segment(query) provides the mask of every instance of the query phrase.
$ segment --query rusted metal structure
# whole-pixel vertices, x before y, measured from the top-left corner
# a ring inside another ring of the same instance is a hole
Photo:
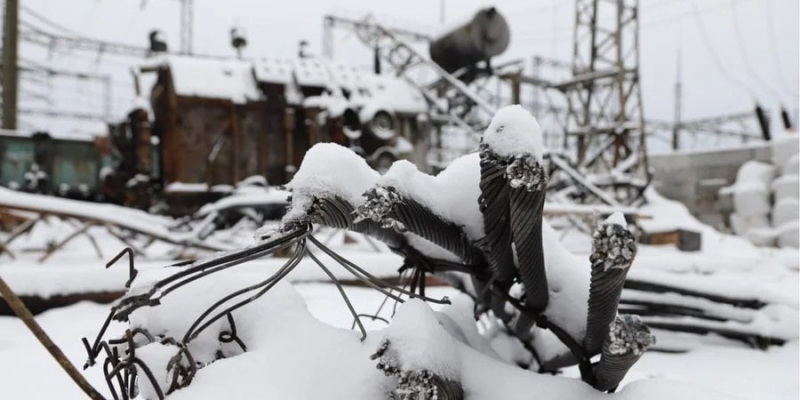
[[[592,176],[591,182],[623,204],[639,204],[642,200],[641,195],[650,182],[647,159],[644,119],[639,81],[639,35],[638,0],[617,0],[609,2],[601,2],[594,0],[576,0],[572,72],[572,78],[552,86],[566,95],[568,110],[565,131],[565,148],[576,149],[575,169],[583,174]]]
[[[226,195],[241,180],[254,175],[264,176],[272,186],[286,183],[300,164],[307,149],[317,142],[334,142],[354,149],[375,166],[387,165],[399,158],[411,158],[420,165],[425,163],[424,151],[430,126],[427,116],[428,104],[416,88],[395,77],[378,75],[321,59],[294,59],[264,58],[252,60],[219,59],[164,55],[154,58],[135,70],[137,93],[141,94],[145,81],[152,82],[148,101],[140,99],[126,120],[112,128],[112,143],[117,150],[114,172],[106,177],[106,190],[120,202],[142,208],[150,207],[162,193],[170,214],[183,215],[193,212],[201,205]]]

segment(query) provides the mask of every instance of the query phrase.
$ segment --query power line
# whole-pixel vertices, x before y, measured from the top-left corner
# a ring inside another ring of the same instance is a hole
[[[751,64],[745,48],[743,35],[742,35],[734,0],[731,0],[730,4],[732,17],[738,50],[746,71],[755,82],[760,86],[765,88],[775,96],[780,104],[782,98],[778,92],[764,81],[760,79]]]
[[[662,18],[642,22],[641,27],[643,29],[669,24],[680,21],[693,16],[695,14],[691,11],[689,11]],[[697,10],[700,15],[723,10],[728,8],[729,4],[726,2],[722,2],[711,6]],[[666,2],[655,3],[654,6],[659,6],[662,4],[675,4],[674,0],[670,0]],[[742,3],[754,0],[730,0]],[[653,8],[647,8],[644,10],[649,10]]]
[[[701,34],[701,38],[705,46],[708,53],[714,62],[717,68],[725,79],[747,92],[752,98],[756,98],[751,88],[744,82],[734,76],[724,65],[712,45],[701,16],[696,4],[694,0],[689,0],[694,17]]]
[[[772,54],[775,59],[774,63],[777,73],[776,75],[782,87],[786,89],[787,93],[791,94],[792,96],[797,97],[798,93],[789,88],[796,88],[796,85],[788,85],[788,79],[785,79],[783,68],[781,68],[782,64],[779,51],[777,45],[777,41],[775,37],[773,11],[771,5],[771,0],[765,0],[767,25],[767,29],[770,41],[771,51]]]
[[[20,32],[20,36],[24,41],[46,47],[54,46],[71,49],[97,52],[102,55],[106,53],[130,57],[143,58],[149,55],[151,52],[148,48],[132,45],[112,42],[82,37],[77,37],[65,36],[47,32],[29,24],[24,24],[28,29]]]
[[[64,33],[72,35],[79,36],[77,32],[58,23],[57,23],[33,10],[29,7],[22,5],[21,9],[32,17],[49,26]]]

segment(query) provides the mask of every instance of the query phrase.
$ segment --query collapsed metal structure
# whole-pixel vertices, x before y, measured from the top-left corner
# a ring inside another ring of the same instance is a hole
[[[448,301],[425,296],[426,274],[438,275],[475,299],[476,313],[505,326],[505,334],[517,339],[530,351],[540,373],[551,373],[570,365],[578,365],[582,379],[600,391],[614,391],[629,369],[655,341],[644,321],[651,316],[658,328],[699,333],[714,332],[763,346],[783,341],[726,328],[724,324],[687,324],[685,315],[723,322],[727,314],[717,304],[705,310],[683,305],[673,297],[624,295],[623,288],[656,293],[672,292],[738,307],[759,309],[764,303],[701,293],[653,281],[626,280],[637,251],[632,232],[627,228],[620,214],[598,224],[592,237],[591,278],[588,293],[583,335],[563,325],[564,317],[555,318],[564,299],[554,298],[545,264],[542,231],[542,215],[548,177],[538,157],[524,151],[508,157],[484,141],[480,151],[480,195],[477,201],[485,226],[485,235],[477,240],[469,240],[465,226],[439,215],[420,199],[391,185],[380,183],[363,193],[364,200],[359,204],[326,190],[294,192],[293,212],[285,217],[280,230],[265,235],[255,245],[200,261],[175,264],[176,272],[165,278],[136,287],[113,306],[94,341],[83,340],[89,356],[88,367],[102,360],[105,376],[115,399],[129,399],[137,396],[137,377],[149,380],[160,398],[191,383],[198,369],[217,359],[197,361],[191,350],[193,341],[215,321],[226,320],[229,326],[216,339],[221,343],[236,343],[243,352],[248,346],[237,334],[235,312],[257,300],[293,271],[304,257],[310,258],[336,285],[364,338],[367,334],[360,319],[370,316],[356,312],[341,284],[316,254],[308,250],[313,246],[351,274],[357,280],[399,303],[410,297],[441,304]],[[111,320],[126,322],[137,310],[159,306],[164,298],[183,286],[282,249],[292,249],[293,253],[282,267],[266,279],[234,291],[217,300],[199,316],[187,316],[191,327],[179,337],[153,334],[144,327],[129,328],[122,338],[105,339]],[[379,278],[324,245],[312,235],[314,225],[343,229],[377,238],[405,259],[400,274],[409,276],[402,287]],[[399,398],[460,399],[464,397],[459,382],[439,378],[431,370],[407,370],[385,354],[393,349],[391,342],[382,341],[373,358],[384,373],[401,377],[393,394]],[[136,356],[136,348],[151,343],[170,344],[177,352],[166,367],[172,379],[165,389],[155,381],[149,366]],[[556,358],[544,359],[536,352],[537,332],[550,331],[569,350]],[[411,239],[417,236],[455,256],[447,260]],[[129,288],[138,275],[131,256]],[[622,310],[631,310],[632,315],[617,315]],[[556,270],[571,266],[551,265]],[[567,279],[563,284],[577,284]],[[599,354],[599,362],[591,362]]]
[[[649,183],[649,179],[641,89],[639,83],[639,53],[638,0],[617,0],[612,2],[593,0],[576,0],[572,71],[573,79],[551,86],[565,94],[568,104],[565,141],[565,148],[575,149],[578,171],[593,175],[593,183],[603,188],[625,203],[637,202]]]
[[[232,328],[218,339],[222,341],[235,341],[246,351],[246,344],[237,339],[233,311],[260,297],[295,268],[302,257],[309,257],[336,282],[329,270],[307,247],[310,242],[367,285],[400,302],[401,294],[443,304],[447,299],[437,300],[425,296],[425,274],[458,272],[467,274],[474,284],[476,304],[481,313],[490,310],[509,327],[509,333],[529,342],[532,326],[551,330],[571,350],[571,364],[579,363],[582,379],[603,391],[613,391],[629,369],[653,341],[648,329],[636,317],[617,317],[617,306],[625,277],[637,249],[631,235],[625,227],[609,222],[600,224],[595,237],[592,261],[597,267],[593,274],[589,298],[589,316],[586,338],[575,337],[546,316],[549,294],[543,256],[541,230],[546,178],[542,165],[530,153],[512,157],[499,156],[489,145],[481,149],[481,209],[488,227],[485,238],[474,243],[467,240],[462,227],[440,217],[416,200],[398,193],[394,188],[378,186],[364,194],[368,200],[359,207],[336,195],[317,198],[303,216],[286,220],[280,232],[252,247],[201,262],[181,266],[180,271],[151,285],[147,291],[130,293],[114,306],[93,344],[84,339],[91,366],[105,350],[104,370],[115,398],[134,398],[136,375],[142,373],[152,380],[152,373],[135,355],[136,335],[144,336],[148,343],[156,340],[178,346],[181,350],[171,364],[174,371],[172,384],[167,393],[189,384],[197,369],[188,345],[205,328],[220,318],[227,318]],[[103,341],[104,331],[111,320],[127,321],[132,312],[142,307],[154,307],[174,290],[193,281],[285,247],[294,247],[294,253],[279,271],[266,280],[235,292],[221,299],[199,317],[181,340],[169,337],[157,338],[144,330],[128,331],[125,338]],[[409,289],[389,285],[326,247],[312,235],[312,223],[359,232],[379,239],[405,258],[404,268],[413,271]],[[413,233],[457,255],[459,262],[447,261],[429,256],[408,241],[405,233]],[[461,393],[438,380],[423,380],[419,393]],[[510,293],[513,282],[521,282],[525,294],[516,298]],[[367,336],[357,314],[337,283],[362,333]],[[126,344],[128,354],[123,356],[112,346]],[[595,354],[602,354],[600,362],[593,364],[590,360]],[[432,381],[445,385],[440,389],[431,388]],[[517,249],[517,260],[512,259],[512,243]],[[131,282],[137,276],[131,262]],[[430,375],[425,370],[415,374]]]
[[[512,103],[519,104],[522,84],[562,93],[567,102],[564,126],[564,149],[575,149],[573,154],[550,154],[549,166],[557,191],[571,185],[571,190],[558,196],[559,201],[600,203],[614,206],[640,204],[642,195],[650,180],[647,168],[647,155],[638,71],[638,1],[619,0],[612,2],[577,0],[576,5],[575,39],[571,78],[561,82],[552,82],[509,70],[508,65],[493,68],[489,60],[504,51],[510,39],[508,27],[499,12],[492,8],[480,10],[470,22],[436,38],[400,29],[387,28],[371,17],[359,20],[330,16],[325,17],[326,43],[330,42],[330,29],[335,26],[343,26],[353,30],[365,45],[375,51],[376,62],[381,59],[393,68],[393,72],[417,86],[427,98],[436,118],[447,121],[453,126],[476,138],[497,109],[481,91],[482,84],[474,82],[496,78],[511,84]],[[417,83],[409,71],[421,67],[434,72],[436,78],[428,83]],[[430,60],[408,43],[406,39],[430,43]],[[433,157],[445,166],[452,157],[434,153]],[[474,39],[479,32],[483,33],[483,39]]]

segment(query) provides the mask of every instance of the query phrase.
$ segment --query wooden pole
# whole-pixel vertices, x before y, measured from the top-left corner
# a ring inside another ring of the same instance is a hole
[[[18,19],[19,7],[18,0],[6,0],[3,39],[3,63],[2,86],[3,90],[2,97],[2,128],[13,130],[17,128],[18,73],[17,57],[18,49]]]
[[[61,367],[84,392],[93,400],[106,400],[85,378],[66,357],[61,350],[50,338],[36,321],[31,313],[25,305],[0,276],[0,293],[9,306],[22,321],[38,340],[48,351]]]

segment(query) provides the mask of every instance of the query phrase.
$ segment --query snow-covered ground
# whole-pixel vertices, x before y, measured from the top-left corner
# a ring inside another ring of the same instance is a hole
[[[431,317],[424,308],[414,304],[398,307],[397,325],[387,329],[384,321],[363,319],[370,334],[366,342],[358,342],[358,330],[350,331],[353,321],[335,286],[324,282],[325,274],[308,259],[287,277],[289,281],[259,300],[264,315],[284,315],[271,325],[261,320],[258,326],[265,336],[252,342],[251,352],[217,362],[200,371],[194,383],[182,393],[177,391],[171,398],[203,398],[202,394],[241,398],[239,391],[262,390],[264,398],[373,398],[384,378],[369,359],[382,338],[414,325],[412,321]],[[683,354],[647,352],[624,379],[622,388],[611,398],[798,399],[798,338],[782,346],[759,351],[721,338],[665,333],[658,340],[691,343],[692,350]],[[798,273],[798,250],[757,248],[740,238],[720,234],[694,221],[681,206],[650,194],[650,203],[642,212],[651,215],[670,216],[644,222],[652,228],[678,226],[703,232],[703,252],[683,253],[674,248],[642,245],[629,277],[646,276],[667,280],[691,277],[694,284],[709,290],[734,290],[741,295],[750,295],[780,303],[792,309],[794,319],[781,328],[797,335]],[[72,293],[88,289],[96,291],[121,291],[128,275],[125,261],[107,271],[86,238],[78,238],[44,264],[36,263],[37,254],[17,251],[17,261],[0,255],[0,274],[19,294],[44,296]],[[83,395],[18,320],[11,317],[0,317],[0,399],[82,399]],[[469,399],[528,398],[606,398],[576,379],[546,378],[494,360],[465,346],[450,344],[437,352],[452,351],[461,362],[443,368],[458,368]],[[87,358],[80,338],[94,338],[110,307],[86,302],[46,312],[36,318],[75,364],[81,367]],[[388,251],[378,251],[361,239],[344,245],[341,232],[329,239],[336,251],[379,276],[394,276],[403,260]],[[245,282],[265,277],[277,270],[285,260],[268,257],[236,267],[230,274]],[[373,314],[385,297],[368,288],[350,287],[345,288],[357,312]],[[589,237],[572,230],[561,239],[573,253],[588,257]],[[50,235],[60,234],[56,222],[15,245],[14,250],[42,245]],[[137,259],[137,268],[150,270],[170,263],[168,252],[154,249],[149,259]],[[109,258],[122,248],[122,244],[99,230],[94,233]],[[100,366],[85,371],[90,381],[103,392],[107,391]],[[426,291],[430,297],[458,297],[454,289],[433,286]],[[108,337],[118,336],[126,326],[112,324]],[[393,301],[383,308],[381,317],[392,317]],[[338,277],[347,279],[348,273],[327,262]],[[564,371],[566,377],[579,376],[573,367]],[[319,232],[316,236],[324,241],[331,232]],[[258,379],[252,388],[242,383]],[[433,310],[445,310],[446,306],[432,305]],[[267,371],[252,368],[271,364]],[[277,305],[287,306],[285,316]]]
[[[775,347],[762,351],[741,347],[732,347],[728,344],[709,344],[685,354],[647,353],[630,373],[625,382],[641,385],[642,381],[657,379],[647,386],[652,390],[665,390],[669,393],[691,393],[692,387],[697,389],[698,397],[684,397],[702,399],[710,392],[726,395],[733,399],[757,399],[792,400],[798,398],[798,343],[794,342],[781,347]],[[0,393],[3,399],[81,399],[86,398],[61,370],[56,363],[18,320],[10,317],[0,317]],[[85,361],[86,355],[79,338],[92,336],[107,313],[109,307],[90,303],[81,303],[65,308],[48,311],[36,318],[73,362],[80,367]],[[295,284],[295,288],[307,300],[310,312],[323,322],[342,328],[350,329],[351,319],[332,286],[325,284]],[[371,309],[383,299],[381,295],[369,289],[351,288],[347,291],[357,308]],[[85,372],[91,383],[102,390],[105,385],[100,368],[91,368]],[[445,294],[449,289],[433,290],[434,295]],[[111,328],[119,333],[123,327],[116,325]],[[567,371],[567,375],[577,376],[577,371]],[[376,328],[383,323],[377,322],[371,325]],[[330,370],[336,370],[336,365],[329,365]],[[341,374],[352,374],[342,369]],[[673,380],[677,385],[669,384]]]

